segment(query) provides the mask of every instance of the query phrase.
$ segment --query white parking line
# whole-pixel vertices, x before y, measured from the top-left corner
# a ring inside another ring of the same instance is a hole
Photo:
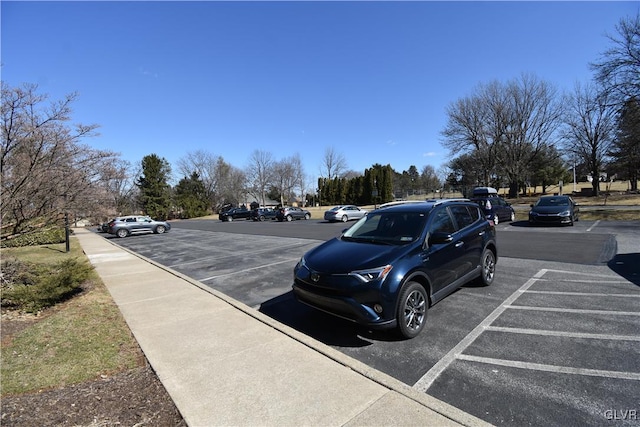
[[[435,380],[456,360],[466,360],[499,365],[552,372],[640,380],[640,373],[610,371],[567,367],[506,360],[472,356],[463,354],[464,350],[470,346],[483,332],[489,330],[513,333],[600,339],[628,341],[640,341],[640,336],[590,334],[561,332],[529,329],[496,327],[491,325],[501,314],[510,309],[570,313],[595,314],[607,314],[617,316],[640,316],[640,312],[631,312],[604,310],[592,310],[521,306],[513,305],[517,298],[526,293],[543,293],[567,295],[614,296],[632,297],[637,299],[640,295],[598,294],[546,291],[529,291],[530,287],[538,281],[548,281],[542,277],[547,273],[581,274],[593,277],[612,277],[605,275],[584,273],[567,271],[542,269],[511,295],[441,359],[413,385],[413,388],[426,393]]]
[[[455,361],[470,344],[496,319],[524,292],[543,276],[547,272],[546,268],[539,271],[520,288],[505,300],[505,304],[499,306],[454,347],[414,384],[413,388],[425,393],[433,383],[449,365]]]
[[[545,271],[549,273],[556,273],[574,275],[572,276],[579,275],[583,275],[593,277],[599,277],[608,278],[612,279],[615,275],[613,276],[610,274],[601,274],[593,273],[578,271],[556,270],[557,269],[546,269]],[[569,279],[557,279],[560,281],[572,281]],[[549,279],[543,279],[546,280],[551,280]],[[623,283],[627,283],[626,281]]]
[[[505,327],[489,326],[485,329],[488,331],[533,335],[546,336],[553,336],[573,338],[583,338],[607,340],[628,341],[640,341],[640,336],[626,335],[595,334],[585,333],[579,333],[555,331],[545,330],[529,329]]]
[[[578,296],[586,296],[609,297],[613,297],[636,298],[640,298],[640,294],[637,294],[603,293],[574,292],[552,291],[538,291],[528,290],[527,293],[530,294],[542,294],[555,295]],[[596,283],[602,283],[601,281]]]
[[[524,369],[550,372],[557,373],[581,375],[623,379],[630,380],[640,380],[640,373],[615,371],[601,370],[569,367],[563,366],[540,364],[535,363],[505,360],[482,357],[467,355],[460,355],[458,359],[508,367],[512,367]]]
[[[574,309],[561,308],[542,307],[520,306],[509,305],[504,307],[519,310],[543,311],[556,312],[570,313],[593,314],[608,314],[612,315],[633,316],[640,316],[640,312],[625,312],[621,311],[601,310]]]
[[[541,281],[544,281],[558,283],[575,283],[588,284],[592,283],[595,284],[626,284],[629,282],[625,280],[592,280],[570,279],[560,279],[562,280],[554,279],[541,279]],[[527,291],[530,292],[537,292],[535,291]],[[543,291],[536,291],[539,292],[545,292]],[[609,276],[603,276],[606,277],[611,277]]]
[[[291,258],[281,261],[273,263],[258,266],[241,270],[235,271],[230,273],[213,276],[201,279],[197,280],[203,282],[210,280],[216,279],[217,278],[230,276],[242,273],[259,269],[276,265],[293,261],[297,261],[301,258],[297,257],[295,258]]]
[[[214,255],[196,259],[196,260],[169,265],[169,268],[175,268],[189,265],[193,264],[197,264],[207,260],[220,260],[230,258],[237,258],[239,253],[233,253],[231,254],[222,254]],[[241,253],[246,256],[250,256],[259,254],[264,253],[273,253],[273,248],[270,247],[262,249],[250,251],[251,250],[245,250]],[[288,251],[293,248],[308,246],[310,244],[307,242],[298,244],[294,244],[287,246]]]
[[[600,222],[600,220],[596,220],[596,222],[590,227],[585,231],[589,232],[597,226]]]

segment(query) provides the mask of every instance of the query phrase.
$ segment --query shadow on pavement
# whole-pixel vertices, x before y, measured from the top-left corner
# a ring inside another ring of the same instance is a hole
[[[519,220],[521,221],[515,221],[509,222],[510,225],[516,227],[531,227],[531,226],[528,221],[524,220]],[[500,222],[503,223],[505,222]]]
[[[629,253],[627,254],[616,254],[608,263],[608,267],[613,271],[627,280],[640,287],[640,253]]]
[[[276,320],[330,346],[349,347],[365,347],[372,344],[370,340],[389,341],[395,339],[390,332],[370,331],[356,324],[325,313],[307,306],[296,300],[292,291],[261,303],[259,311]]]

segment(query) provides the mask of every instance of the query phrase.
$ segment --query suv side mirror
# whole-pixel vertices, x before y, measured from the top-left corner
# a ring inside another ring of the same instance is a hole
[[[428,243],[430,246],[434,244],[440,244],[449,243],[453,241],[453,237],[450,233],[442,232],[436,232],[431,234],[428,240]]]

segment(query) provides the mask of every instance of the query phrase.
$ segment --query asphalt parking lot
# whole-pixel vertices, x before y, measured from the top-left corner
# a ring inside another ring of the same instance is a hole
[[[569,425],[640,425],[640,225],[636,222],[579,222],[573,227],[529,227],[524,223],[503,223],[498,226],[499,257],[495,283],[488,288],[466,286],[429,309],[426,329],[415,339],[403,341],[390,334],[366,330],[299,304],[291,294],[292,268],[305,251],[338,234],[346,225],[313,220],[288,223],[239,221],[225,224],[216,220],[174,221],[170,234],[134,236],[113,241],[197,280],[422,391],[494,424],[562,426]]]

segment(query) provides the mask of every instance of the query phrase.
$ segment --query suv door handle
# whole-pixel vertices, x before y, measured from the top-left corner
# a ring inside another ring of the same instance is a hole
[[[483,236],[485,233],[484,229],[483,231],[479,233],[479,236]]]
[[[462,246],[463,244],[464,246],[464,242],[462,241],[460,241],[456,243],[455,246],[457,248]]]

